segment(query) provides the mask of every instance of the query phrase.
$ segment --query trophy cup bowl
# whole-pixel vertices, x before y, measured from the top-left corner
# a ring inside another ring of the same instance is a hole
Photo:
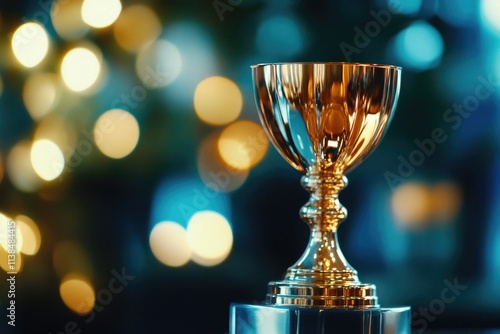
[[[363,162],[378,145],[390,123],[397,103],[400,87],[401,67],[385,65],[333,62],[323,63],[284,63],[252,65],[254,86],[259,115],[263,127],[274,146],[287,162],[302,174],[302,185],[311,195],[309,201],[301,208],[300,216],[310,226],[311,234],[306,250],[297,262],[288,269],[283,280],[269,282],[265,306],[232,306],[231,333],[328,333],[324,328],[335,327],[334,333],[409,333],[409,307],[381,308],[378,302],[375,285],[359,281],[357,272],[347,261],[340,250],[337,238],[338,225],[347,218],[347,211],[338,200],[339,193],[347,184],[346,174]],[[266,323],[274,323],[272,330],[263,328],[258,315],[263,312],[267,315]],[[284,317],[280,311],[289,314]]]

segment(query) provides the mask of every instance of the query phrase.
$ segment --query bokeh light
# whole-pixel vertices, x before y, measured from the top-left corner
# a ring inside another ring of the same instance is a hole
[[[63,172],[65,163],[64,156],[60,148],[53,142],[47,139],[41,139],[35,141],[32,146],[31,153],[31,162],[35,171],[39,177],[46,181],[51,181],[57,178]]]
[[[438,222],[448,223],[457,217],[462,206],[463,202],[463,196],[461,188],[456,183],[450,182],[439,182],[432,187],[432,208],[433,218]]]
[[[392,211],[397,223],[403,227],[411,229],[419,229],[427,227],[433,224],[448,224],[454,221],[462,207],[463,197],[461,189],[455,182],[443,181],[433,184],[429,184],[414,182],[409,182],[401,185],[394,191],[392,199]]]
[[[76,274],[69,274],[62,279],[59,290],[61,298],[66,306],[75,313],[82,315],[89,313],[94,307],[96,298],[93,286],[84,276]]]
[[[284,57],[292,57],[301,53],[305,47],[305,32],[300,22],[295,17],[287,15],[280,14],[266,19],[259,25],[256,34],[256,45],[259,51],[263,54]]]
[[[11,40],[12,50],[17,60],[24,66],[30,68],[36,66],[44,59],[48,52],[49,46],[49,40],[48,35],[44,28],[40,24],[33,22],[27,22],[19,27],[14,33]]]
[[[393,213],[396,220],[400,225],[409,228],[419,228],[426,224],[431,217],[432,209],[432,197],[429,188],[424,184],[413,182],[400,185],[393,193],[391,204]]]
[[[134,149],[138,142],[140,133],[139,124],[133,115],[126,111],[119,109],[113,109],[106,112],[99,117],[94,126],[94,142],[102,153],[110,158],[119,159],[129,155]]]
[[[40,231],[36,223],[30,218],[24,215],[19,215],[15,217],[15,221],[22,235],[23,242],[20,251],[21,253],[32,256],[37,254],[37,253],[40,248],[42,239]]]
[[[20,272],[22,269],[23,261],[20,252],[23,246],[23,236],[21,230],[18,225],[14,223],[14,220],[0,212],[0,267],[6,272]],[[9,244],[9,238],[10,240],[9,231],[11,228],[15,229],[15,247],[10,249],[8,244],[12,245],[12,240]],[[13,255],[16,258],[12,258]]]
[[[24,262],[23,259],[22,255],[20,252],[16,252],[15,255],[15,259],[11,259],[10,263],[9,260],[9,255],[13,255],[7,252],[3,247],[0,247],[0,267],[6,272],[14,272],[19,273],[22,271]]]
[[[120,14],[122,7],[120,0],[84,0],[81,9],[81,13],[83,21],[92,27],[97,28],[102,28],[107,27],[114,23]]]
[[[213,211],[206,210],[198,212],[191,217],[187,229],[187,239],[192,251],[192,260],[200,265],[209,266],[214,266],[224,261],[230,253],[233,242],[233,236],[231,227],[225,216]]]
[[[396,35],[391,45],[392,50],[398,62],[406,68],[416,71],[421,71],[433,68],[439,65],[444,49],[444,43],[441,34],[431,25],[424,21],[417,21]]]
[[[135,67],[137,75],[142,82],[146,87],[151,89],[156,88],[163,87],[170,84],[176,79],[180,72],[182,67],[182,58],[176,46],[168,41],[159,39],[149,46],[141,50],[138,54],[136,61]]]
[[[114,25],[114,34],[118,44],[127,51],[136,52],[154,42],[160,35],[162,28],[160,20],[155,12],[150,8],[144,5],[132,5],[124,9]]]
[[[198,84],[204,79],[220,71],[219,66],[221,60],[219,56],[219,49],[215,47],[212,35],[209,28],[193,20],[187,20],[170,24],[163,34],[163,38],[175,45],[182,58],[182,65],[178,76],[174,82],[162,91],[162,96],[165,103],[169,105],[174,103],[173,111],[181,112],[185,109],[193,107],[193,95]]]
[[[261,126],[254,122],[245,120],[235,122],[224,129],[220,135],[218,143],[219,154],[226,163],[232,167],[239,170],[246,170],[253,167],[261,161],[267,152],[269,144],[265,133]]]
[[[83,0],[67,0],[63,1],[53,1],[51,9],[51,21],[58,35],[64,39],[69,40],[75,40],[84,36],[90,29],[88,25],[83,20],[81,13]]]
[[[101,64],[99,58],[94,52],[87,48],[77,47],[69,51],[64,57],[61,64],[61,75],[66,85],[72,90],[76,92],[80,92],[89,88],[97,82],[101,71]]]
[[[205,79],[199,83],[195,90],[194,99],[194,106],[197,116],[205,123],[213,125],[222,125],[227,124],[233,121],[240,115],[243,103],[242,95],[238,86],[231,80],[227,78],[218,76],[214,76]]]
[[[60,93],[59,79],[55,74],[49,73],[36,73],[29,76],[24,85],[23,90],[23,101],[29,113],[33,120],[38,121],[53,110],[59,99],[61,92]]]
[[[187,263],[191,257],[191,251],[187,239],[186,231],[182,226],[177,223],[169,221],[164,221],[155,225],[150,234],[149,241],[150,247],[155,257],[162,263],[168,266],[175,267],[179,267]]]
[[[9,235],[9,230],[15,229],[15,252],[19,253],[23,246],[23,237],[22,232],[18,225],[16,224],[14,220],[0,212],[0,245],[7,253],[9,250],[9,245],[13,245],[8,241],[12,239]]]
[[[480,4],[480,10],[482,19],[484,23],[491,31],[495,33],[500,34],[500,3],[496,0],[482,0]]]
[[[6,166],[6,171],[9,178],[16,189],[26,192],[35,192],[41,185],[41,180],[38,176],[33,168],[31,161],[31,142],[27,141],[21,141],[12,148],[7,157]]]
[[[219,153],[218,142],[220,134],[219,133],[215,133],[202,140],[198,148],[197,161],[198,173],[206,186],[216,191],[223,192],[231,192],[241,187],[247,179],[249,173],[248,169],[243,170],[234,168],[229,165],[224,161]]]

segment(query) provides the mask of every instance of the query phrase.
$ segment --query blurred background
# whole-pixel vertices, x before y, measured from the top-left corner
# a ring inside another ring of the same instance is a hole
[[[254,100],[250,64],[281,61],[346,61],[396,64],[404,67],[399,104],[391,125],[379,148],[349,176],[349,185],[339,197],[350,213],[338,232],[344,254],[363,280],[377,285],[381,305],[412,305],[413,328],[418,334],[433,328],[500,328],[500,133],[499,110],[500,76],[500,2],[495,0],[357,0],[353,1],[247,0],[175,1],[103,0],[37,0],[10,2],[0,1],[0,259],[3,274],[0,285],[1,333],[227,333],[230,302],[259,303],[265,299],[267,281],[279,279],[304,251],[309,231],[297,214],[309,197],[299,184],[301,175],[288,165],[269,144],[259,124]],[[16,328],[7,324],[8,287],[7,228],[9,218],[17,222]]]

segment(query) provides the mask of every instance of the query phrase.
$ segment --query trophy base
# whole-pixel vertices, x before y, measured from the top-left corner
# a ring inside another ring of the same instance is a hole
[[[284,281],[270,282],[268,285],[268,293],[266,297],[266,303],[271,305],[282,306],[303,306],[325,308],[351,308],[355,309],[368,308],[379,308],[375,285],[371,284],[354,283],[348,284],[323,284],[294,281]]]
[[[341,334],[410,334],[410,307],[355,309],[323,308],[312,308],[293,306],[289,307],[269,305],[237,304],[231,304],[230,311],[230,334],[326,334],[330,333]]]

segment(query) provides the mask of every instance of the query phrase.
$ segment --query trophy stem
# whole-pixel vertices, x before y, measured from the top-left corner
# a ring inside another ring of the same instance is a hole
[[[344,189],[348,183],[346,177],[341,173],[318,171],[311,169],[307,174],[302,177],[302,185],[311,195],[307,204],[302,207],[301,212],[301,218],[308,223],[313,231],[321,231],[336,232],[339,224],[347,218],[347,210],[340,202],[338,198],[340,191]]]
[[[310,226],[311,234],[308,246],[299,261],[287,271],[286,279],[293,280],[308,281],[317,283],[342,284],[349,282],[354,283],[359,283],[356,270],[347,262],[340,249],[337,236],[337,229],[339,225],[347,216],[347,209],[338,201],[339,192],[347,186],[347,178],[341,173],[335,173],[312,170],[302,177],[302,186],[312,194],[308,203],[301,208],[301,218]]]
[[[301,218],[310,225],[311,236],[307,247],[301,258],[288,270],[283,281],[269,283],[268,303],[280,305],[296,305],[326,307],[357,308],[369,308],[378,307],[378,301],[374,285],[361,283],[358,278],[357,271],[348,263],[339,247],[337,236],[338,225],[347,217],[347,211],[338,199],[339,192],[347,186],[347,179],[343,174],[330,171],[311,169],[302,178],[302,186],[312,194],[308,203],[301,208]]]

